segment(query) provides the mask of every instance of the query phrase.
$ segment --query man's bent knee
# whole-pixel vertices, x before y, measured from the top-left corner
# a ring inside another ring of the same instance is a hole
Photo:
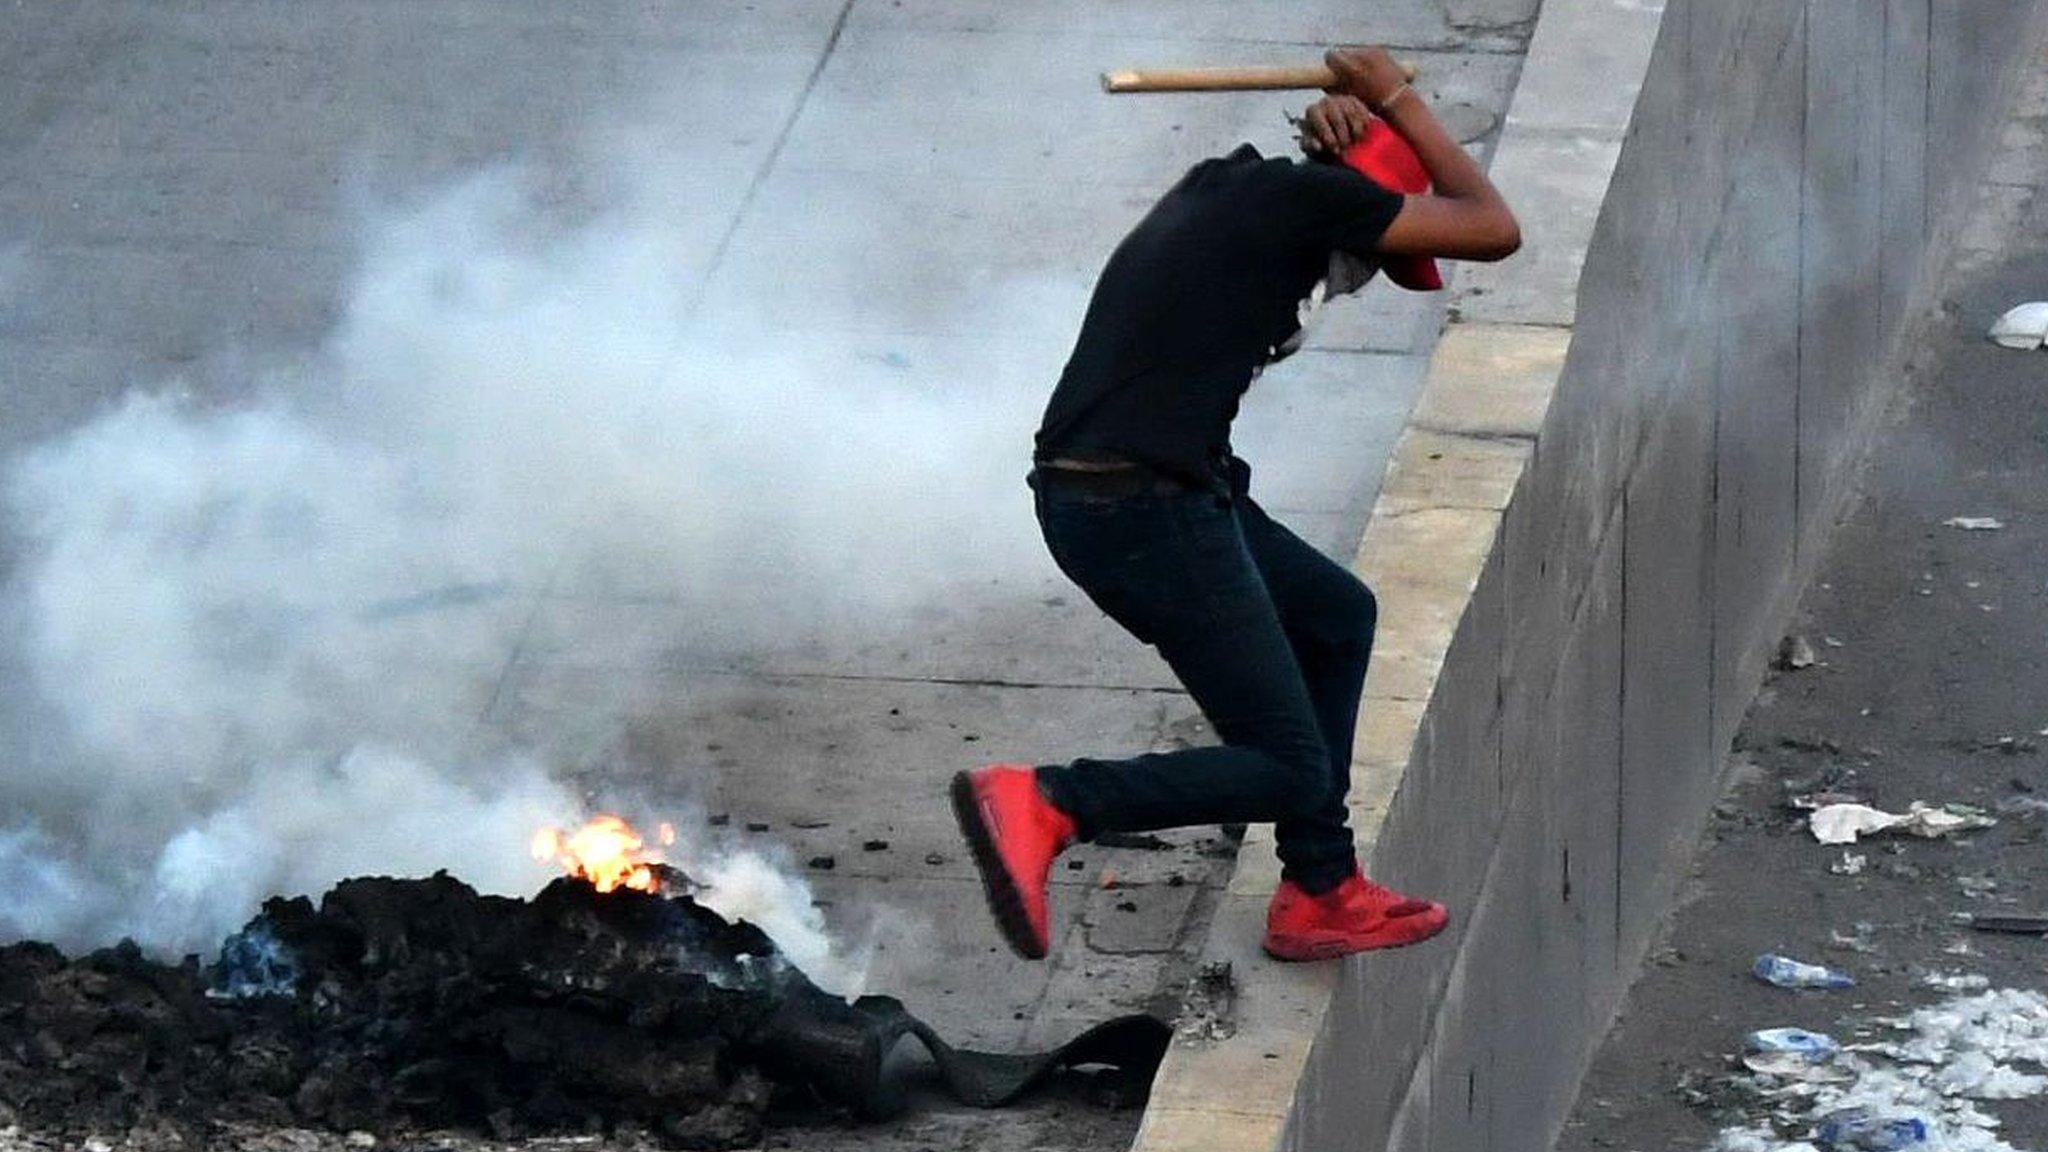
[[[1361,653],[1370,651],[1374,638],[1378,613],[1376,596],[1363,583],[1352,581],[1331,590],[1314,619],[1297,633],[1297,644],[1303,637],[1322,650],[1339,653]]]

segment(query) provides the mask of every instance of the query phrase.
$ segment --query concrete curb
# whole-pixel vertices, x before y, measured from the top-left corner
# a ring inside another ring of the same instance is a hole
[[[1629,0],[1545,0],[1492,164],[1492,177],[1524,215],[1524,253],[1500,266],[1465,266],[1457,279],[1461,304],[1436,349],[1423,392],[1395,449],[1353,567],[1380,597],[1381,615],[1353,759],[1351,808],[1362,855],[1369,861],[1404,775],[1451,645],[1496,548],[1505,511],[1531,457],[1569,348],[1579,274],[1661,22],[1662,10]],[[1150,1105],[1132,1148],[1141,1152],[1263,1152],[1284,1145],[1304,1072],[1338,982],[1339,965],[1279,965],[1259,953],[1265,906],[1280,873],[1269,825],[1249,832],[1211,928],[1203,959],[1230,962],[1237,982],[1237,1032],[1225,1040],[1177,1040],[1157,1073]],[[1449,938],[1423,947],[1457,947],[1460,935],[1455,919]]]

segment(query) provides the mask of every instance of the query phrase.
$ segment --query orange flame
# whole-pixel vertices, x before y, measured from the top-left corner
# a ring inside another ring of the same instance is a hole
[[[649,849],[643,837],[626,821],[617,815],[599,814],[571,833],[551,826],[536,831],[529,849],[536,860],[558,862],[570,875],[588,880],[602,894],[623,887],[650,893],[660,891],[661,881],[654,867],[665,862],[659,850]],[[663,846],[674,843],[674,827],[663,822],[658,835]]]

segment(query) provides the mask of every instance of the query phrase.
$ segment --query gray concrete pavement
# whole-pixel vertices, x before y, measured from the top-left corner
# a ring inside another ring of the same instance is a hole
[[[801,348],[818,379],[857,382],[883,362],[905,387],[953,397],[1021,386],[1008,395],[1014,500],[989,515],[1023,543],[986,571],[910,606],[790,613],[787,628],[723,632],[691,608],[687,578],[564,539],[554,581],[469,611],[493,642],[467,647],[452,671],[488,742],[542,747],[579,783],[676,789],[798,861],[832,857],[809,875],[841,931],[882,931],[871,987],[899,994],[951,1037],[997,1049],[1056,1040],[1103,1016],[1152,1006],[1172,982],[1207,889],[1229,864],[1210,831],[1176,834],[1164,850],[1088,848],[1058,878],[1059,947],[1050,964],[1022,964],[1000,950],[940,796],[948,773],[978,762],[1162,747],[1203,737],[1199,720],[1157,659],[1106,623],[1035,554],[1021,479],[1037,399],[1051,385],[1094,272],[1122,232],[1188,163],[1244,140],[1283,150],[1294,97],[1257,95],[1108,100],[1095,88],[1100,68],[1143,62],[1301,60],[1331,41],[1378,39],[1403,46],[1425,69],[1425,86],[1483,148],[1512,88],[1534,1],[1270,4],[941,4],[915,0],[786,0],[707,4],[118,2],[53,5],[15,0],[0,23],[0,452],[76,427],[127,389],[176,379],[223,406],[252,395],[264,366],[316,348],[343,315],[359,263],[365,199],[418,197],[490,164],[517,159],[538,174],[544,206],[567,218],[608,191],[582,159],[592,140],[623,132],[664,160],[677,342],[706,333]],[[1238,438],[1264,502],[1330,553],[1348,559],[1438,330],[1442,302],[1377,288],[1333,317],[1311,349],[1259,382]],[[884,473],[895,445],[857,445]],[[1026,292],[1030,316],[988,307]],[[0,569],[16,564],[17,545],[0,541]]]

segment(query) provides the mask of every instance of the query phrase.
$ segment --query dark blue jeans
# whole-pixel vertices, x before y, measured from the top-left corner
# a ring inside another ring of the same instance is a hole
[[[1042,470],[1034,480],[1038,518],[1057,565],[1108,615],[1163,656],[1222,740],[1222,745],[1110,760],[1087,759],[1040,768],[1040,789],[1076,820],[1084,838],[1106,831],[1133,832],[1196,824],[1273,822],[1285,877],[1313,893],[1327,890],[1352,872],[1355,852],[1346,806],[1353,735],[1376,622],[1376,601],[1366,585],[1266,515],[1247,494],[1241,465],[1233,497],[1195,491],[1105,495]]]

